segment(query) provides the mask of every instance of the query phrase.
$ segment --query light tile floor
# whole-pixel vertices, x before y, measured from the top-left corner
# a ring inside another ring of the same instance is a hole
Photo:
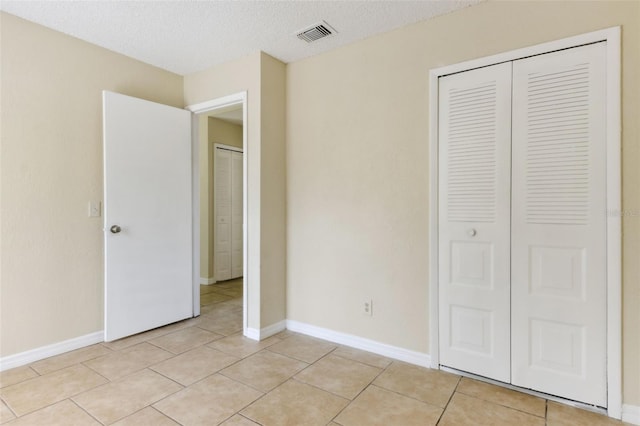
[[[242,279],[201,288],[202,316],[110,343],[94,345],[0,373],[0,423],[11,425],[219,425],[382,425],[386,426],[435,425],[622,425],[603,416],[452,374],[402,363],[376,355],[287,331],[259,343],[242,336]]]

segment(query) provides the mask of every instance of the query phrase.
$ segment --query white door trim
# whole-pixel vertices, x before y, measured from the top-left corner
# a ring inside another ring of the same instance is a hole
[[[192,122],[192,148],[193,152],[192,163],[193,201],[193,274],[194,296],[193,306],[194,316],[200,315],[200,279],[200,257],[195,255],[200,249],[199,165],[199,155],[198,148],[199,144],[198,133],[198,114],[207,113],[223,109],[232,106],[241,104],[243,109],[243,221],[244,225],[243,242],[243,334],[247,334],[248,318],[249,309],[259,309],[259,307],[248,307],[248,285],[250,272],[248,265],[248,248],[251,241],[247,224],[249,211],[248,206],[248,161],[249,151],[247,130],[248,126],[247,117],[248,110],[247,101],[247,92],[243,91],[223,97],[184,107],[193,113]]]
[[[430,70],[429,77],[430,105],[429,128],[429,168],[430,172],[429,199],[429,301],[430,312],[429,343],[432,368],[439,369],[438,302],[438,119],[438,77],[472,69],[597,42],[606,41],[607,117],[606,128],[607,166],[607,316],[607,412],[609,416],[620,420],[622,413],[622,334],[621,240],[621,144],[620,41],[620,27],[610,28],[477,59]]]

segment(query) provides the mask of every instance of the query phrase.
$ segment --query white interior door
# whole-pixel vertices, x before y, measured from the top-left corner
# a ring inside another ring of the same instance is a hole
[[[512,368],[513,384],[600,406],[606,406],[606,239],[605,52],[605,42],[514,61],[513,88],[513,143],[512,292]]]
[[[231,279],[243,276],[243,152],[231,152],[231,159],[231,232]]]
[[[232,242],[231,238],[232,232],[231,177],[231,169],[232,163],[231,158],[231,151],[220,148],[215,148],[215,164],[214,168],[215,180],[215,188],[214,192],[215,200],[215,230],[214,234],[215,242],[215,255],[214,259],[215,277],[217,281],[227,280],[231,278],[231,272]]]
[[[190,112],[110,92],[103,92],[105,264],[105,340],[109,341],[191,317],[193,312],[192,243],[191,133]]]
[[[506,63],[441,78],[439,85],[439,293],[440,364],[506,382],[510,381],[510,237],[509,233],[510,211],[510,132],[511,110],[511,63]]]

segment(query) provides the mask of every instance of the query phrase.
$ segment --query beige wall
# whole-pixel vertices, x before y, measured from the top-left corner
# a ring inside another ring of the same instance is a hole
[[[243,148],[243,129],[242,125],[235,124],[212,117],[201,116],[200,120],[206,120],[207,126],[207,138],[204,148],[201,144],[200,157],[201,169],[203,166],[203,160],[206,179],[205,185],[207,190],[205,195],[202,190],[203,171],[201,170],[201,251],[201,277],[211,279],[213,279],[215,274],[214,264],[215,234],[214,217],[215,207],[214,190],[215,154],[214,144],[219,143],[229,145],[234,147]],[[206,251],[207,255],[205,258],[202,253]]]
[[[248,161],[255,174],[249,176],[250,238],[254,243],[247,259],[253,279],[249,284],[249,327],[262,328],[284,319],[285,273],[287,318],[427,353],[428,345],[428,69],[616,25],[623,25],[623,209],[630,214],[623,218],[623,302],[624,402],[640,406],[640,256],[640,192],[639,149],[640,83],[635,77],[640,66],[640,8],[638,2],[489,2],[285,66],[261,52],[184,78],[8,15],[1,13],[0,216],[0,357],[102,330],[102,220],[87,218],[87,201],[102,199],[101,91],[105,89],[180,107],[247,90],[248,94]],[[374,301],[374,317],[360,314],[361,301],[370,296]]]
[[[0,356],[6,356],[103,330],[103,243],[102,218],[87,218],[88,201],[102,201],[102,141],[101,90],[109,90],[157,102],[180,107],[242,91],[248,91],[249,146],[253,148],[249,166],[256,172],[249,184],[250,231],[255,237],[255,249],[249,253],[249,265],[255,276],[248,303],[255,308],[248,326],[258,329],[284,319],[284,95],[285,65],[260,52],[216,68],[184,78],[12,16],[1,13],[2,78],[1,83],[1,208]],[[266,114],[274,124],[261,125],[262,83],[276,85],[265,89],[265,104],[276,104],[274,112]],[[261,226],[266,227],[265,236],[275,241],[263,251],[261,244]],[[263,157],[261,151],[262,144],[274,149]],[[262,181],[270,198],[262,201]],[[206,246],[201,254],[206,259],[211,254]],[[261,299],[261,286],[266,300]],[[266,70],[262,76],[263,62]]]
[[[285,295],[286,291],[286,178],[285,153],[286,109],[286,65],[263,52],[261,59],[261,164],[262,171],[261,188],[261,250],[263,262],[261,266],[262,296],[261,323],[264,327],[285,319],[286,301]]]
[[[245,149],[249,169],[247,187],[249,217],[247,227],[249,243],[247,265],[249,273],[247,280],[248,294],[248,326],[256,331],[285,319],[285,257],[284,214],[285,199],[284,184],[284,171],[285,65],[263,53],[257,52],[243,58],[197,73],[185,76],[184,81],[185,104],[190,105],[218,98],[243,91],[247,91],[247,120],[246,127],[248,140]]]
[[[0,355],[5,356],[103,330],[103,243],[102,218],[88,218],[88,201],[102,201],[102,122],[101,91],[105,89],[179,107],[183,105],[182,77],[156,68],[9,15],[1,13],[1,126],[0,201],[1,205],[0,316]]]
[[[624,402],[636,405],[640,404],[640,265],[640,167],[639,129],[640,105],[640,6],[639,2],[489,2],[379,36],[287,66],[287,318],[425,353],[429,353],[428,188],[429,179],[428,134],[429,107],[428,69],[622,24],[623,38],[623,209],[636,215],[623,218],[623,302]],[[360,313],[364,298],[373,298],[373,318]]]
[[[212,144],[218,143],[228,145],[235,147],[242,148],[243,141],[242,140],[243,128],[241,124],[236,124],[213,117],[209,117],[208,124],[209,122],[208,135],[209,143]]]

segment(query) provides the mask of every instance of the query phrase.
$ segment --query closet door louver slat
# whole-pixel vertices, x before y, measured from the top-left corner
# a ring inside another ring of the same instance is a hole
[[[528,74],[526,78],[528,111],[527,115],[526,190],[526,219],[528,224],[564,224],[584,225],[588,223],[589,207],[589,186],[590,182],[589,165],[589,87],[590,76],[588,63],[581,63],[559,72],[547,72],[541,71]],[[559,203],[559,197],[570,197],[573,203]],[[566,104],[572,103],[571,109],[567,112]],[[556,192],[552,193],[545,191],[556,188]]]

